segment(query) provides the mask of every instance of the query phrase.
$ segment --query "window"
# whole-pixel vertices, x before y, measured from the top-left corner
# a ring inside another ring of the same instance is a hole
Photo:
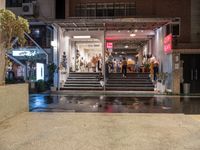
[[[94,3],[91,3],[87,4],[87,16],[96,16],[96,4]]]
[[[106,5],[105,16],[112,16],[110,17],[114,16],[114,4],[113,3],[109,3]]]
[[[6,7],[22,7],[22,0],[6,0]]]
[[[115,9],[115,14],[113,15],[118,16],[125,16],[125,4],[123,3],[115,3],[115,7],[114,5]]]
[[[135,2],[132,2],[128,3],[86,3],[81,3],[76,5],[75,10],[76,11],[75,14],[77,17],[85,16],[90,17],[112,17],[117,16],[115,17],[130,16],[134,16],[136,13],[136,4]]]
[[[31,3],[32,1],[36,1],[34,0],[6,0],[6,7],[22,7],[22,3]]]
[[[178,23],[172,23],[171,26],[172,31],[172,35],[177,37],[180,36],[180,24]]]
[[[166,35],[170,35],[168,34],[172,33],[173,37],[179,37],[180,35],[180,22],[172,22],[171,24],[167,24],[166,29]]]
[[[132,3],[127,3],[126,6],[126,16],[132,16],[136,15],[136,6],[134,2]]]
[[[102,3],[98,3],[100,4],[97,4],[96,12],[96,16],[99,17],[105,16],[104,15],[105,5]]]

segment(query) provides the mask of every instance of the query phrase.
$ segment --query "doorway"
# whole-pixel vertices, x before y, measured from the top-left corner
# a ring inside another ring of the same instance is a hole
[[[71,53],[71,57],[70,72],[90,73],[97,72],[102,68],[102,45],[100,41],[74,41],[70,44],[72,44]]]
[[[181,60],[183,60],[183,75],[184,83],[190,83],[190,92],[193,93],[200,93],[200,54],[184,54],[182,55],[181,56]]]

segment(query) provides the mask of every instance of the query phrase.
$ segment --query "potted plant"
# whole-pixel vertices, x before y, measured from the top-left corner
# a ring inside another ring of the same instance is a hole
[[[49,73],[48,84],[49,86],[51,91],[56,91],[56,86],[55,88],[53,84],[54,78],[54,74],[57,68],[57,66],[53,63],[52,63],[48,65],[48,75]]]
[[[30,32],[29,28],[29,24],[27,20],[19,16],[17,18],[16,15],[10,11],[5,9],[0,9],[0,61],[1,59],[0,66],[0,85],[5,85],[6,66],[6,53],[10,50],[12,49],[12,42],[14,38],[17,38],[18,44],[22,47],[25,43],[26,41],[24,33],[28,33]]]
[[[157,81],[156,86],[157,84],[157,90],[162,93],[164,93],[166,90],[165,83],[168,76],[168,73],[166,72],[161,72],[157,74]]]

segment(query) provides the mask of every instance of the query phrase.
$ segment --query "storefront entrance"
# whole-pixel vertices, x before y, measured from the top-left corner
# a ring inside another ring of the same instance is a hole
[[[144,90],[144,87],[152,87],[145,90],[154,90],[153,83],[153,65],[163,61],[163,49],[163,43],[157,41],[163,40],[165,36],[165,25],[169,20],[164,18],[161,20],[154,18],[150,19],[135,19],[125,18],[123,19],[91,19],[83,20],[77,19],[69,20],[65,20],[65,23],[57,23],[61,28],[65,29],[64,36],[62,41],[63,47],[63,51],[66,51],[67,59],[67,72],[62,75],[61,82],[64,89],[91,89],[95,88],[107,90]],[[124,71],[122,75],[122,70]]]
[[[70,56],[71,61],[70,72],[90,73],[94,72],[98,72],[102,70],[102,46],[101,42],[97,40],[93,42],[88,39],[89,40],[79,41],[73,41],[71,42],[72,46],[71,51],[71,58]]]

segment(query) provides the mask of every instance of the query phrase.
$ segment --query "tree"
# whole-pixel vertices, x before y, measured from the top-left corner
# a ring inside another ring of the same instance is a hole
[[[18,38],[18,42],[21,47],[25,44],[26,41],[24,33],[28,33],[30,32],[29,28],[29,24],[27,20],[19,16],[17,17],[15,14],[8,10],[4,9],[0,9],[0,85],[4,85],[5,83],[6,65],[6,53],[10,50],[12,49],[12,42],[13,38]]]

